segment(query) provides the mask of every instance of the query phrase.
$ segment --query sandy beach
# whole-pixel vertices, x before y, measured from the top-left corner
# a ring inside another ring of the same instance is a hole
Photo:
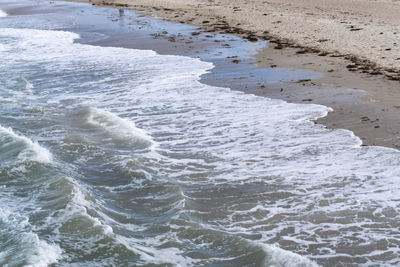
[[[146,14],[176,22],[199,26],[199,32],[229,33],[240,36],[250,41],[267,40],[271,43],[265,48],[258,52],[256,65],[261,68],[271,68],[278,67],[306,69],[323,73],[325,78],[301,83],[279,84],[268,86],[246,86],[243,80],[238,84],[234,81],[217,82],[209,78],[209,83],[221,86],[229,82],[232,88],[264,96],[283,99],[289,102],[323,104],[334,109],[328,116],[317,121],[331,128],[342,128],[351,130],[362,139],[364,145],[377,145],[396,148],[400,148],[400,123],[398,119],[400,112],[398,101],[400,97],[399,83],[400,63],[399,45],[400,41],[400,19],[396,14],[400,13],[400,2],[359,0],[317,1],[237,1],[233,4],[227,1],[162,1],[154,0],[148,1],[116,0],[104,1],[90,0],[91,4],[138,10]],[[83,0],[77,2],[89,2]],[[179,48],[175,53],[179,54]]]
[[[400,6],[398,1],[342,0],[329,1],[307,0],[299,1],[279,0],[263,1],[259,0],[251,1],[203,1],[193,0],[185,1],[135,0],[114,0],[106,1],[90,0],[94,4],[143,9],[163,18],[175,21],[189,23],[202,26],[207,30],[215,30],[239,33],[250,39],[257,38],[277,39],[279,46],[297,46],[306,48],[305,51],[320,54],[328,53],[338,55],[345,56],[355,63],[354,69],[360,68],[361,71],[374,73],[382,72],[395,79],[399,79],[398,73],[400,69],[400,16]]]
[[[301,45],[272,34],[232,26],[229,20],[201,9],[179,7],[179,1],[168,7],[138,6],[116,3],[100,7],[86,3],[27,0],[0,2],[0,9],[4,14],[0,21],[0,70],[3,75],[0,80],[0,162],[4,232],[0,230],[0,265],[99,265],[263,266],[400,266],[399,229],[400,155],[399,146],[400,127],[399,82],[379,66],[358,57]],[[235,14],[245,9],[235,6]]]

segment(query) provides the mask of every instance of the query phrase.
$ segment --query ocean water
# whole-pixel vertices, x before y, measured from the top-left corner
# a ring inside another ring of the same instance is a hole
[[[79,36],[47,21],[44,28],[39,18],[35,18],[36,29],[26,27],[27,21],[25,16],[8,16],[0,11],[0,154],[0,266],[273,266],[398,265],[400,261],[400,182],[400,152],[392,149],[362,146],[359,138],[345,130],[330,130],[311,122],[331,111],[327,107],[310,104],[293,104],[202,84],[199,79],[213,68],[213,64],[189,57],[160,55],[153,51],[89,45],[77,43]]]

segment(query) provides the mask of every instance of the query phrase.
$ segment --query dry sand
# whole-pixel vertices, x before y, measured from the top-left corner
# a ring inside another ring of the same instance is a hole
[[[257,60],[258,67],[287,67],[308,69],[325,73],[325,78],[314,81],[307,81],[296,83],[277,84],[269,86],[253,87],[245,91],[260,95],[278,98],[293,102],[322,104],[331,107],[336,111],[317,121],[331,128],[344,128],[352,131],[361,138],[366,145],[377,145],[400,148],[400,1],[338,0],[298,0],[294,1],[284,0],[237,0],[233,1],[221,0],[100,0],[77,0],[81,2],[90,2],[96,5],[135,9],[151,15],[177,22],[201,26],[203,31],[231,33],[244,37],[251,41],[262,39],[270,40],[272,44],[258,53]],[[240,90],[245,84],[229,84],[234,89]],[[210,80],[204,82],[219,85],[216,81]]]

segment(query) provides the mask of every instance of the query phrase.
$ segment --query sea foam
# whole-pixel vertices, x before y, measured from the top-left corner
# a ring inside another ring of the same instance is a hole
[[[7,15],[8,14],[0,9],[0,19],[2,17],[6,17]]]
[[[321,259],[336,257],[335,248],[346,249],[346,244],[374,248],[376,240],[384,240],[388,244],[387,232],[398,231],[391,219],[398,215],[398,203],[400,168],[399,151],[376,147],[361,147],[361,140],[352,133],[344,130],[330,130],[312,123],[314,119],[325,116],[330,109],[319,105],[293,104],[201,84],[198,80],[213,64],[183,57],[158,55],[154,52],[74,44],[77,35],[68,32],[6,29],[0,29],[0,35],[20,38],[18,57],[28,62],[46,67],[52,86],[41,91],[58,110],[67,106],[71,111],[87,103],[96,108],[87,108],[84,124],[96,134],[107,137],[112,145],[137,140],[148,144],[154,138],[160,145],[159,153],[164,157],[153,166],[143,161],[156,181],[160,172],[175,183],[184,185],[186,202],[184,212],[190,215],[187,225],[203,220],[218,227],[229,237],[243,233],[261,235],[259,242],[268,243],[275,242],[283,247],[302,250],[302,254]],[[266,251],[271,254],[269,262],[285,262],[289,265],[298,262],[313,265],[306,259],[267,246]],[[125,208],[120,191],[114,195],[108,194],[102,201],[120,205],[117,210]],[[132,204],[124,211],[129,212],[141,203],[134,193],[127,191]],[[156,198],[154,191],[141,192],[146,205]],[[138,243],[135,238],[123,237],[129,246],[137,249]],[[148,133],[139,129],[132,121],[140,114],[141,125]],[[140,240],[147,252],[155,249],[152,243]],[[397,256],[399,252],[395,240],[390,244]],[[105,147],[103,143],[95,142],[96,152]],[[376,228],[367,226],[373,222],[380,223],[388,222]],[[162,210],[164,204],[156,203],[153,210]],[[366,251],[360,251],[354,257],[366,257]],[[354,233],[363,238],[359,243],[354,241]],[[386,216],[388,208],[392,208],[395,215]],[[204,246],[203,240],[199,238],[196,246]],[[99,166],[102,158],[97,157],[95,166]],[[184,252],[176,251],[180,255],[185,262]],[[316,243],[322,250],[313,250]],[[167,241],[180,242],[173,237]],[[12,63],[13,54],[6,63]],[[129,221],[131,214],[123,218]],[[188,225],[189,237],[192,232]],[[139,216],[143,209],[137,210]]]
[[[0,125],[0,148],[2,152],[0,153],[0,157],[16,156],[18,160],[25,161],[36,161],[42,163],[52,163],[52,154],[45,148],[41,146],[37,143],[26,137],[17,134],[10,128],[6,128]]]
[[[133,144],[133,145],[145,148],[154,145],[154,143],[150,136],[144,131],[136,126],[134,122],[130,120],[120,117],[108,111],[99,109],[98,108],[88,107],[87,110],[87,123],[95,127],[101,131],[106,134],[111,141],[119,141]]]
[[[0,253],[0,263],[3,266],[8,266],[10,262],[17,265],[20,265],[36,267],[44,267],[57,262],[61,258],[62,250],[58,245],[51,243],[39,238],[38,234],[34,233],[32,230],[33,227],[30,223],[29,218],[21,214],[17,210],[22,208],[21,205],[17,205],[11,201],[7,201],[7,204],[3,204],[8,208],[0,208],[1,215],[0,216],[0,223],[2,226],[0,233],[0,238],[8,238],[14,242],[13,246],[9,246],[5,243],[0,245],[2,249]],[[19,244],[17,247],[15,243]]]
[[[281,249],[277,247],[260,243],[259,246],[261,246],[268,256],[265,260],[264,266],[286,266],[309,267],[317,267],[319,266],[316,262],[312,261],[307,258],[289,251]]]

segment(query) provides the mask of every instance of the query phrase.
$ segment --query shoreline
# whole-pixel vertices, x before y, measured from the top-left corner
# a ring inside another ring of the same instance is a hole
[[[393,175],[400,174],[396,167],[399,151],[381,147],[360,147],[360,140],[347,131],[329,131],[320,125],[313,126],[313,118],[324,115],[329,109],[310,105],[317,102],[326,106],[334,106],[336,111],[314,123],[349,123],[349,127],[364,127],[364,136],[384,138],[384,134],[389,128],[383,126],[388,115],[359,88],[388,81],[347,71],[338,58],[316,57],[311,54],[297,54],[295,49],[275,49],[266,42],[255,42],[232,35],[201,33],[199,28],[152,18],[134,11],[103,8],[69,2],[37,2],[29,0],[27,5],[4,4],[9,15],[2,22],[6,32],[15,25],[28,30],[11,29],[10,33],[26,32],[31,43],[22,53],[18,46],[4,59],[38,57],[38,64],[24,61],[9,65],[3,69],[18,70],[10,75],[10,80],[26,68],[26,82],[31,81],[38,98],[27,102],[33,109],[21,107],[21,114],[31,120],[19,132],[28,136],[44,136],[43,145],[53,152],[57,164],[67,166],[64,172],[86,188],[89,195],[101,200],[108,212],[105,217],[93,215],[107,226],[106,237],[112,229],[123,238],[131,238],[129,227],[144,224],[143,237],[145,248],[156,249],[147,263],[156,263],[159,245],[148,243],[148,234],[154,233],[154,217],[164,218],[170,207],[189,199],[177,212],[186,214],[173,229],[172,239],[169,225],[176,225],[174,221],[160,222],[168,228],[155,234],[165,241],[162,248],[173,248],[182,259],[203,260],[204,264],[261,264],[272,255],[273,263],[281,261],[274,257],[276,247],[283,264],[305,262],[297,254],[323,265],[348,264],[397,263],[398,250],[388,253],[397,244],[395,239],[388,241],[388,233],[396,234],[396,209],[387,209],[396,205],[398,188],[394,187]],[[115,212],[124,211],[129,218],[136,210],[141,217],[142,205],[131,206],[141,199],[144,203],[160,194],[159,184],[165,180],[166,195],[174,199],[166,206],[157,200],[150,207],[163,212],[143,216],[144,220],[114,218]],[[69,236],[75,236],[75,228],[61,237],[55,231],[56,241],[64,249],[60,264],[81,261],[84,250],[78,250]],[[159,143],[156,153],[142,153],[142,145],[130,144],[138,127],[149,133],[150,138]],[[137,237],[133,235],[132,254],[114,253],[105,256],[108,262],[137,262],[135,254]],[[191,253],[204,247],[204,239],[211,246],[223,239],[225,248],[240,248],[221,254],[211,249],[200,255]],[[26,94],[18,94],[14,104],[19,111]],[[10,128],[27,123],[13,115]],[[117,130],[127,130],[127,141],[122,143]],[[209,223],[199,235],[197,221]],[[186,249],[186,240],[193,240],[193,233],[197,240],[190,249]],[[275,98],[303,104],[295,105],[268,99]],[[76,241],[92,245],[91,236]],[[188,77],[175,69],[195,71]],[[100,254],[95,254],[86,260],[96,263]],[[94,247],[102,254],[104,247],[96,241]],[[189,79],[177,84],[169,77]],[[222,86],[232,90],[210,87],[203,84]],[[42,124],[51,126],[50,131],[43,131]],[[42,203],[39,207],[48,207],[46,197]],[[121,190],[121,184],[128,184],[127,190]],[[49,218],[54,217],[53,209],[49,209]],[[219,228],[223,230],[222,236],[214,231]],[[81,37],[72,41],[68,36],[77,36]],[[36,115],[41,117],[36,129]],[[181,55],[187,57],[159,56],[164,55]],[[35,39],[44,41],[37,45]],[[48,177],[55,177],[52,170]],[[191,63],[180,66],[186,60]],[[292,69],[283,66],[298,66]],[[269,97],[264,99],[252,95]]]
[[[234,6],[228,0],[210,1],[199,1],[191,0],[187,1],[133,0],[70,0],[77,2],[85,2],[100,6],[132,9],[170,21],[198,26],[202,28],[204,32],[225,33],[236,35],[251,41],[266,40],[274,44],[275,49],[295,48],[298,54],[310,53],[323,57],[336,57],[341,58],[347,62],[346,67],[349,71],[354,71],[376,75],[382,75],[388,79],[400,82],[400,19],[397,15],[400,11],[400,2],[384,0],[378,2],[366,0],[341,0],[329,1],[306,0],[293,2],[288,0],[254,1],[236,1]]]
[[[237,68],[246,64],[256,64],[257,68],[296,68],[320,72],[324,74],[324,78],[298,82],[282,83],[266,86],[256,82],[241,80],[239,84],[234,79],[217,81],[212,78],[202,77],[202,81],[216,86],[224,86],[228,84],[231,89],[268,97],[282,99],[289,102],[321,104],[335,109],[325,117],[317,120],[316,123],[320,123],[331,129],[347,129],[352,131],[363,140],[363,145],[376,145],[400,149],[400,105],[396,102],[400,97],[400,83],[378,73],[373,74],[365,70],[357,71],[348,67],[352,59],[336,55],[323,54],[305,50],[287,42],[273,39],[268,42],[273,44],[261,49],[255,57],[256,62],[240,62],[232,60],[233,65]],[[180,7],[175,9],[171,8],[155,8],[150,6],[152,2],[148,5],[132,6],[121,4],[124,0],[119,0],[112,4],[103,2],[98,6],[134,9],[146,15],[155,16],[169,21],[196,25],[190,11],[184,10]],[[210,29],[203,24],[191,34],[214,34],[233,30],[228,26],[222,24]],[[232,32],[250,42],[255,42],[257,37],[248,32],[242,33]],[[185,54],[178,51],[169,51],[175,54]],[[198,20],[208,18],[200,14]],[[89,2],[82,0],[76,0],[73,2]],[[182,44],[185,40],[174,40]],[[88,1],[95,5],[97,1]],[[171,38],[166,34],[163,38]],[[161,49],[154,48],[158,53]],[[171,15],[177,13],[183,16]],[[212,23],[205,21],[207,25]]]

